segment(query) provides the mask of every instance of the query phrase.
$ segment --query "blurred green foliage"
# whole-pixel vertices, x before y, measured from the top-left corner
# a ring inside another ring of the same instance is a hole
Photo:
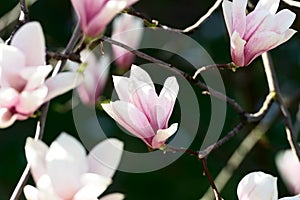
[[[181,158],[166,168],[153,172],[140,174],[117,172],[113,183],[105,193],[116,191],[126,194],[126,199],[130,200],[151,199],[200,199],[209,187],[208,181],[203,174],[201,163],[194,157],[184,154]],[[24,153],[24,145],[27,136],[34,136],[36,119],[30,119],[26,121],[16,123],[11,127],[0,131],[0,158],[2,159],[0,167],[0,200],[9,198],[26,164]],[[266,134],[263,138],[247,156],[242,164],[234,173],[230,181],[222,192],[223,199],[236,199],[236,188],[239,181],[245,174],[255,170],[261,170],[278,176],[274,163],[274,156],[277,151],[288,147],[285,137],[283,124],[280,118]],[[69,0],[38,0],[30,9],[30,19],[41,23],[45,32],[47,47],[54,51],[60,50],[65,46],[73,31],[75,17]],[[221,71],[226,88],[227,95],[233,98],[249,112],[255,112],[261,105],[268,91],[265,76],[263,71],[261,59],[259,58],[249,66],[235,72]],[[141,12],[162,23],[172,27],[184,28],[192,24],[210,8],[215,1],[178,0],[148,1],[142,0],[133,6],[137,11]],[[289,97],[299,93],[300,78],[299,34],[296,34],[290,41],[271,51],[280,83],[283,93]],[[227,63],[231,61],[229,49],[229,40],[225,26],[221,9],[220,7],[202,26],[190,36],[196,40],[207,50],[216,63]],[[64,106],[69,100],[73,94],[69,93],[53,100],[51,104],[47,120],[44,140],[49,144],[55,139],[60,132],[65,131],[78,138],[71,111],[59,112],[58,106]],[[246,135],[244,130],[234,138],[209,156],[208,165],[214,178],[225,165],[228,159]],[[201,115],[199,134],[190,148],[197,150],[202,141],[202,134],[206,131],[210,117],[210,104],[209,97],[201,94],[198,88],[194,87],[199,98]],[[99,120],[106,124],[114,136],[120,138],[125,137],[125,145],[134,146],[143,151],[147,150],[139,140],[133,138],[122,136],[122,132],[107,115],[99,111]],[[223,132],[223,136],[238,123],[239,117],[232,108],[228,106],[226,123]],[[0,3],[0,17],[17,5],[18,0],[2,1]],[[2,38],[7,39],[14,28],[16,22],[0,32]],[[279,195],[289,194],[279,178]],[[298,105],[297,101],[291,108],[294,120]],[[292,28],[299,30],[300,24],[299,17]],[[111,79],[107,91],[111,91],[112,87]],[[300,9],[291,9],[299,15]],[[175,113],[174,119],[178,118]]]

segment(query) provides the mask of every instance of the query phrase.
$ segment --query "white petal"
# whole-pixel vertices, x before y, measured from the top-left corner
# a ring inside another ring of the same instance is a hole
[[[53,98],[67,92],[72,89],[76,87],[83,81],[83,77],[80,74],[72,72],[63,72],[65,73],[60,73],[54,77],[50,78],[46,80],[45,84],[48,88],[49,91],[45,101],[48,101]]]
[[[46,78],[51,71],[52,70],[52,66],[50,65],[45,65],[47,66],[30,67],[26,67],[21,73],[21,77],[28,81],[27,82],[25,89],[26,90],[32,90],[38,87],[43,84]]]
[[[113,79],[114,86],[120,100],[125,101],[129,101],[130,94],[129,92],[129,88],[130,82],[129,78],[125,77],[117,76],[113,76],[112,75]]]
[[[24,54],[26,58],[26,66],[38,66],[45,65],[45,53],[46,55],[45,41],[43,31],[41,25],[37,22],[29,22],[22,26],[15,34],[12,39],[11,44],[11,45],[16,47],[21,50]]]
[[[231,35],[233,30],[232,29],[232,2],[228,1],[229,0],[224,0],[222,4],[223,12],[224,17],[227,29],[228,32],[231,37]]]
[[[117,169],[120,162],[124,146],[124,143],[119,140],[115,139],[106,139],[95,146],[90,152],[88,156],[89,168],[89,172],[96,173],[105,177],[111,178],[114,174],[116,169]]]
[[[37,183],[38,179],[43,175],[46,173],[46,167],[45,158],[48,151],[48,146],[41,141],[39,140],[35,140],[29,137],[30,138],[27,138],[25,146],[25,153],[27,161],[30,164],[31,172],[35,182]]]
[[[153,88],[154,91],[155,89],[155,88],[152,80],[148,73],[144,70],[138,66],[134,65],[132,65],[131,68],[130,75],[130,79],[134,79],[138,80],[147,84]]]
[[[97,199],[98,196],[102,194],[111,183],[112,182],[111,179],[100,176],[97,174],[90,173],[82,174],[81,181],[83,185],[83,186],[76,194],[73,198],[73,200],[92,199]]]
[[[12,114],[7,108],[0,108],[0,128],[6,128],[10,126],[17,120],[18,116],[16,114]]]
[[[110,194],[100,198],[99,200],[123,200],[125,197],[125,195],[120,193],[114,193]]]
[[[262,172],[252,172],[244,177],[240,182],[237,189],[237,193],[239,198],[239,200],[244,200],[255,199],[260,200],[258,199],[265,200],[277,200],[278,198],[277,185],[277,178],[274,177],[268,174],[266,174]]]
[[[176,132],[178,128],[178,124],[176,123],[172,124],[169,128],[165,129],[161,129],[157,131],[157,133],[154,137],[152,141],[152,147],[155,148],[159,148],[163,145],[165,144],[166,140],[170,137],[175,133],[176,133]]]
[[[48,89],[48,88],[44,86],[41,87],[33,91],[23,91],[20,95],[19,103],[17,104],[16,109],[19,113],[26,114],[30,115],[31,114],[39,108],[45,101],[44,102],[46,95],[47,97]]]
[[[11,88],[2,88],[4,87],[0,88],[0,103],[1,107],[4,107],[9,108],[15,105],[18,101],[19,94],[15,89]]]
[[[40,193],[38,189],[30,185],[26,185],[23,190],[24,190],[24,194],[27,200],[44,200],[40,198]]]
[[[244,50],[246,42],[246,41],[242,39],[240,35],[235,31],[234,31],[231,38],[231,54],[233,62],[238,66],[244,66],[249,63],[245,63],[245,57]]]
[[[256,4],[255,10],[263,9],[269,11],[271,15],[272,14],[275,14],[279,6],[280,0],[260,0],[257,5]]]
[[[46,157],[47,167],[47,174],[50,176],[53,187],[56,193],[63,198],[68,199],[74,195],[81,186],[80,179],[81,175],[86,172],[88,167],[86,157],[85,150],[83,146],[74,138],[68,134],[62,133],[50,146],[49,151]]]
[[[300,195],[295,196],[291,197],[280,198],[279,200],[300,200]]]
[[[168,121],[172,113],[177,96],[179,90],[179,86],[177,81],[175,77],[170,77],[166,79],[166,80],[158,98],[156,110],[156,116],[159,129],[167,127],[168,123]]]

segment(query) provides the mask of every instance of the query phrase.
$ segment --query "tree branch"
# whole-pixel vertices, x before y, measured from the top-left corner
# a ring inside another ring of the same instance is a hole
[[[283,101],[283,97],[282,97],[275,72],[272,61],[270,57],[269,53],[265,52],[267,53],[262,54],[262,56],[265,72],[267,79],[270,93],[273,92],[277,95],[276,96],[275,100],[279,105],[282,115],[284,119],[286,136],[289,143],[293,152],[297,155],[299,162],[300,160],[300,151],[299,146],[295,138],[293,137],[295,136],[292,123],[291,120],[290,114],[284,102]]]
[[[218,200],[223,200],[223,199],[220,195],[216,186],[214,182],[214,180],[210,173],[207,165],[207,161],[205,157],[204,159],[201,159],[202,164],[203,168],[205,174],[208,179],[212,189],[215,196],[215,199]]]
[[[205,14],[194,24],[184,29],[178,29],[167,26],[159,23],[159,21],[152,19],[149,17],[137,11],[135,11],[132,7],[125,9],[125,12],[129,14],[140,18],[143,19],[146,25],[147,26],[152,27],[156,27],[164,29],[169,31],[185,33],[191,33],[193,32],[200,27],[201,24],[210,17],[213,12],[219,7],[223,0],[217,0],[213,6],[208,10],[206,14]]]

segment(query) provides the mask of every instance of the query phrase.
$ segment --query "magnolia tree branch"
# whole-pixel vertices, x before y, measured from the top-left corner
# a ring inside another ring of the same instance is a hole
[[[44,133],[46,120],[49,107],[50,101],[49,101],[42,105],[41,110],[41,115],[39,120],[37,123],[37,125],[34,139],[37,140],[42,140]],[[17,185],[14,190],[12,196],[11,194],[10,200],[18,200],[26,183],[29,177],[30,173],[30,166],[31,165],[27,164],[20,179],[19,180]],[[63,52],[63,54],[67,54],[66,55],[70,54],[74,48],[78,40],[80,39],[81,35],[79,23],[78,23],[73,33],[71,38],[68,43],[67,46]],[[51,75],[51,77],[53,77],[57,75],[62,69],[65,64],[66,60],[64,57],[63,59],[58,62]]]
[[[212,14],[220,5],[223,1],[224,0],[217,0],[213,6],[208,10],[206,14],[205,14],[194,24],[184,29],[178,29],[167,26],[159,23],[159,21],[152,19],[149,17],[135,10],[131,7],[126,9],[125,12],[132,15],[140,18],[144,20],[146,26],[151,27],[156,27],[171,31],[176,32],[187,33],[191,33],[193,32],[200,27],[201,24],[209,18]]]
[[[201,159],[202,164],[203,168],[205,174],[208,179],[212,189],[215,196],[215,199],[218,200],[223,200],[223,199],[220,195],[216,186],[214,182],[214,180],[210,173],[207,165],[207,161],[205,157],[204,159]]]
[[[232,176],[246,157],[246,156],[262,137],[270,128],[276,121],[280,115],[280,111],[278,105],[277,107],[273,107],[271,111],[265,118],[260,121],[260,123],[247,133],[246,134],[247,136],[241,143],[228,160],[226,166],[222,168],[222,169],[219,173],[215,179],[215,183],[221,192]],[[300,92],[297,92],[297,94],[287,98],[286,104],[289,108],[299,104],[300,96]],[[203,196],[200,200],[213,200],[214,198],[211,192],[210,187]]]
[[[287,139],[290,145],[292,150],[297,156],[299,161],[300,161],[300,151],[299,146],[297,143],[297,141],[294,136],[295,136],[292,123],[291,120],[290,114],[284,102],[283,101],[283,97],[282,97],[275,72],[272,61],[270,57],[269,53],[265,52],[267,53],[262,54],[263,63],[268,83],[270,93],[274,92],[276,95],[275,99],[276,101],[279,105],[283,118],[284,118],[285,128]]]

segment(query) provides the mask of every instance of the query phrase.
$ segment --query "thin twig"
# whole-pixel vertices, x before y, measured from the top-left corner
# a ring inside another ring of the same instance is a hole
[[[215,196],[215,199],[218,200],[223,200],[219,193],[217,188],[214,182],[214,180],[210,173],[207,165],[207,161],[205,157],[204,159],[201,159],[202,164],[203,168],[205,174],[208,179],[212,189]]]
[[[26,4],[26,0],[20,0],[21,13],[19,19],[19,21],[23,23],[24,24],[29,21],[29,16],[28,9]]]
[[[223,0],[217,0],[213,6],[208,10],[206,14],[205,14],[194,24],[184,29],[178,29],[174,28],[161,24],[160,24],[158,20],[151,19],[151,18],[135,10],[131,7],[126,9],[125,12],[131,15],[133,15],[142,19],[143,19],[146,25],[146,26],[162,28],[163,29],[174,32],[188,33],[192,33],[193,32],[200,27],[201,24],[210,17],[213,12],[219,7]]]
[[[233,71],[236,71],[237,67],[237,66],[232,63],[227,63],[229,64],[216,64],[204,66],[198,69],[194,74],[193,79],[196,79],[198,75],[199,75],[209,70],[218,69],[229,69]]]
[[[240,116],[244,118],[246,113],[240,105],[233,99],[217,91],[206,85],[198,80],[193,79],[193,77],[170,64],[165,62],[161,60],[148,55],[140,51],[134,49],[124,44],[117,41],[111,39],[111,38],[104,36],[102,36],[102,38],[94,42],[97,42],[104,41],[114,45],[116,45],[125,49],[129,51],[139,57],[149,61],[160,65],[163,67],[169,68],[171,70],[176,74],[180,75],[186,78],[186,80],[187,80],[195,85],[200,88],[206,91],[209,91],[209,94],[221,100],[225,101],[233,107]]]
[[[247,121],[251,123],[252,122],[258,122],[262,120],[262,119],[269,110],[273,102],[276,97],[276,93],[274,92],[270,92],[267,96],[263,103],[262,107],[260,108],[258,112],[251,114],[253,113],[247,114],[249,113],[244,114],[247,115]]]
[[[289,143],[293,152],[297,155],[299,162],[300,160],[300,150],[297,141],[296,141],[292,123],[290,114],[284,102],[283,101],[283,97],[282,97],[275,72],[272,61],[270,57],[269,53],[265,52],[267,53],[262,54],[262,57],[265,71],[269,87],[270,93],[275,91],[276,95],[276,99],[275,99],[279,105],[282,114],[284,119],[286,136]]]
[[[79,63],[81,63],[80,55],[75,53],[68,54],[53,52],[47,51],[46,53],[46,57],[48,60],[52,58],[58,60],[68,60],[66,59]]]
[[[188,27],[181,32],[185,33],[188,33],[193,31],[197,29],[205,20],[209,18],[214,11],[218,8],[223,1],[224,0],[217,0],[213,6],[209,9],[207,13],[200,18],[196,23],[189,27]]]
[[[282,0],[283,2],[291,6],[293,6],[299,8],[300,8],[300,2],[299,1],[289,0]]]
[[[35,136],[35,140],[41,140],[43,137],[47,115],[49,107],[50,101],[47,102],[42,105],[41,109],[41,113],[42,113],[39,120],[37,124]],[[17,200],[21,194],[24,187],[29,177],[30,167],[28,163],[17,185],[14,190],[13,194],[11,195],[10,200]],[[78,23],[68,44],[64,51],[65,54],[69,54],[73,49],[76,43],[80,37],[81,36],[80,32],[79,23]],[[65,63],[65,59],[58,63],[52,73],[51,77],[53,77],[57,75],[62,69]]]
[[[161,149],[165,152],[169,152],[168,151],[176,153],[177,152],[183,152],[189,155],[198,157],[198,151],[195,151],[190,149],[182,148],[183,147],[179,148],[176,148],[169,145],[168,145],[163,149]]]
[[[206,149],[199,151],[198,157],[200,158],[198,159],[202,159],[206,157],[213,151],[220,147],[227,142],[242,130],[242,129],[245,125],[245,123],[243,122],[241,122],[236,126],[225,136],[221,139],[215,143],[207,147]]]

